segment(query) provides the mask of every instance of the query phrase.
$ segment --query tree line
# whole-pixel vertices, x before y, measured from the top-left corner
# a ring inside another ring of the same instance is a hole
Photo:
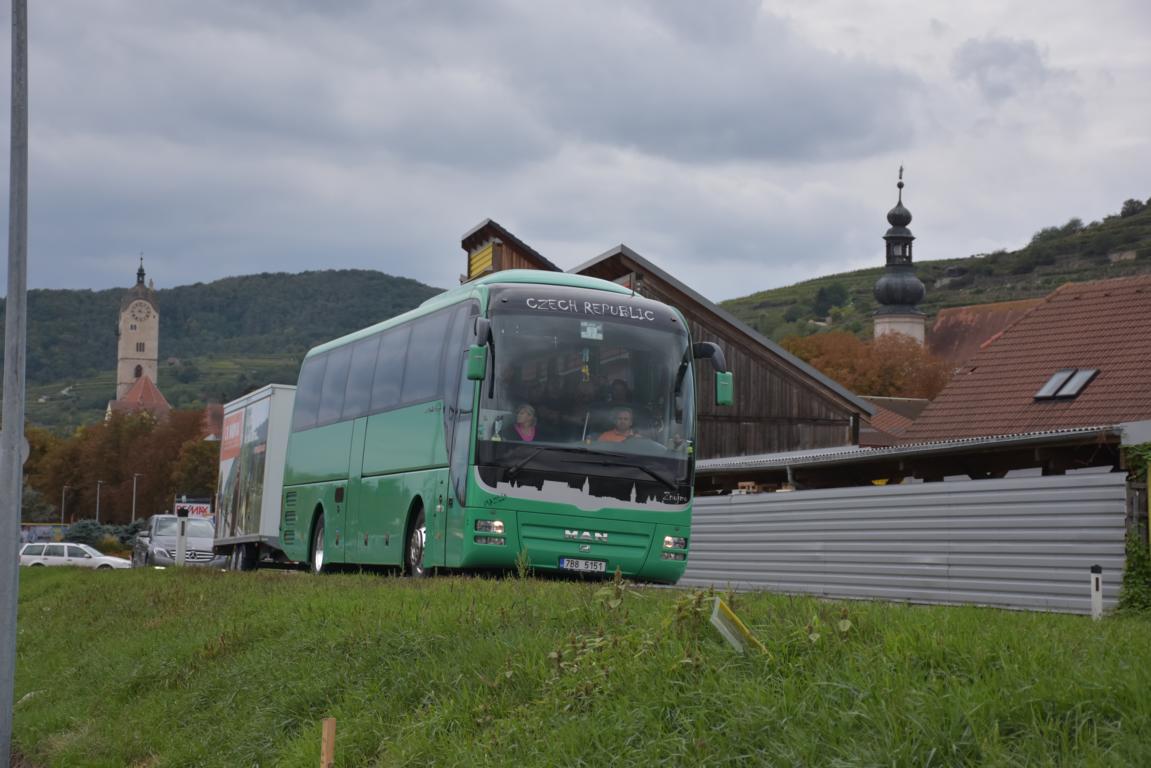
[[[60,522],[62,506],[65,523],[96,518],[98,494],[100,522],[123,524],[131,521],[134,496],[136,518],[171,510],[175,496],[203,498],[215,495],[219,448],[219,441],[207,438],[203,410],[177,410],[159,422],[147,414],[113,414],[108,420],[82,427],[66,438],[32,425],[26,430],[30,451],[24,470],[25,483],[22,522]]]

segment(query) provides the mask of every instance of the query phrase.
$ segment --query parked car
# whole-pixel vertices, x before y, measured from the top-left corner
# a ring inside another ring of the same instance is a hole
[[[176,552],[180,518],[175,515],[155,515],[150,518],[148,528],[138,533],[132,555],[132,564],[137,567],[158,566],[172,566],[176,564]],[[205,518],[189,517],[186,521],[184,565],[224,568],[227,564],[227,555],[216,556],[213,548],[214,528],[211,520]]]
[[[98,569],[131,568],[131,561],[123,558],[105,555],[85,544],[60,542],[58,543],[28,543],[23,546],[20,553],[20,564],[24,566],[38,567],[43,566],[72,566]]]

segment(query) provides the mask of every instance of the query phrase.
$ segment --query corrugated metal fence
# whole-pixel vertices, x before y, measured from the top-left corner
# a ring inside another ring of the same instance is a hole
[[[1104,568],[1104,607],[1113,608],[1117,600],[1124,561],[1125,474],[1111,473],[846,488],[696,499],[689,563],[680,585],[728,587],[841,597],[956,604],[964,603],[1054,611],[1090,613],[1089,568],[1096,563]]]

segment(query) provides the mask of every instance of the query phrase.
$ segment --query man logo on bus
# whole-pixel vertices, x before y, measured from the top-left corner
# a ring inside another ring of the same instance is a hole
[[[564,534],[564,539],[575,540],[582,540],[600,542],[607,542],[609,534],[601,532],[594,532],[565,529]]]

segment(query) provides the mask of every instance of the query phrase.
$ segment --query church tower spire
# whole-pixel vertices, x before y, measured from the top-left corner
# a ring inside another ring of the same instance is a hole
[[[157,383],[158,363],[159,314],[155,291],[144,282],[146,276],[141,255],[134,285],[126,291],[121,301],[120,312],[117,328],[118,344],[116,399],[120,399],[143,378],[150,378],[152,385]]]
[[[886,263],[884,275],[877,281],[873,293],[880,306],[875,313],[874,334],[876,338],[887,333],[903,333],[923,344],[925,337],[925,314],[916,307],[925,297],[925,287],[915,274],[912,259],[912,244],[915,238],[908,227],[912,219],[911,212],[902,204],[903,166],[899,168],[898,195],[897,204],[886,214],[890,227],[883,237],[886,244]]]

